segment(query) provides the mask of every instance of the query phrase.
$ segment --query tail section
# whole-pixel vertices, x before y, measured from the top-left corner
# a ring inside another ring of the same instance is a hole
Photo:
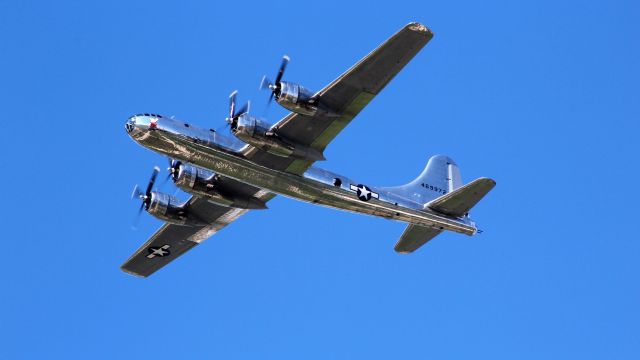
[[[463,186],[458,165],[450,158],[443,155],[436,155],[431,158],[423,172],[413,181],[405,185],[384,189],[424,205],[424,208],[449,216],[458,218],[467,216],[470,209],[478,203],[496,184],[494,180],[487,178],[480,178]],[[395,247],[396,251],[402,253],[411,253],[441,233],[441,229],[431,228],[409,224]]]
[[[425,169],[415,180],[403,186],[384,188],[388,191],[412,200],[421,204],[425,204],[437,198],[447,194],[462,186],[460,171],[456,163],[450,158],[444,155],[436,155],[430,158]]]

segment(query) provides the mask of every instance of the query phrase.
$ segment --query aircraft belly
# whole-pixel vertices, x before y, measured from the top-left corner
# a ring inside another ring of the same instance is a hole
[[[162,136],[157,132],[154,141],[145,141],[143,145],[153,150],[169,156],[210,170],[230,178],[288,197],[319,205],[401,221],[428,227],[443,229],[470,235],[475,234],[475,228],[459,221],[436,214],[424,211],[408,203],[403,204],[402,200],[385,198],[390,195],[383,192],[377,193],[375,189],[370,192],[378,197],[361,199],[352,188],[356,185],[347,183],[349,179],[341,186],[337,186],[320,181],[318,173],[311,172],[302,176],[274,170],[254,163],[240,156],[236,153],[213,148],[207,144],[192,143],[189,139]]]

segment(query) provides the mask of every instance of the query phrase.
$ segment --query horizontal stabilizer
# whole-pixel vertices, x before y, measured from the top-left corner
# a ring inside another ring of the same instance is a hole
[[[443,214],[456,217],[460,217],[464,215],[482,199],[497,183],[492,179],[486,178],[480,178],[428,203],[425,207]]]
[[[403,233],[400,239],[395,246],[395,251],[401,253],[411,253],[442,232],[442,230],[410,224]]]

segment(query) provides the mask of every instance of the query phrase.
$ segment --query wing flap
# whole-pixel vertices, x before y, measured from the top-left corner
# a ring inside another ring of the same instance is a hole
[[[473,207],[497,184],[493,179],[485,178],[480,178],[428,203],[426,206],[432,210],[451,216],[458,217],[465,215]]]

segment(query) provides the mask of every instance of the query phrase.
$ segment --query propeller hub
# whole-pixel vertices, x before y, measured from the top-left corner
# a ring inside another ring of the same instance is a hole
[[[140,215],[143,210],[148,210],[150,205],[153,194],[152,189],[157,177],[158,173],[160,172],[160,168],[156,166],[153,170],[152,174],[146,189],[144,192],[136,185],[133,192],[131,197],[132,199],[136,197],[141,200],[141,205],[138,211],[138,214],[134,223],[134,229]]]
[[[235,132],[237,124],[238,118],[245,114],[249,112],[250,102],[245,103],[243,106],[238,109],[236,107],[236,101],[237,91],[233,91],[229,97],[230,101],[229,106],[229,116],[224,119],[230,126],[231,130]]]
[[[182,162],[178,160],[169,159],[169,166],[167,169],[169,173],[167,180],[170,178],[175,182],[178,179],[182,164]]]
[[[281,81],[285,70],[288,63],[290,59],[287,55],[283,55],[282,62],[279,69],[274,82],[272,83],[265,75],[261,82],[260,89],[269,89],[271,93],[270,95],[268,104],[271,104],[273,98],[279,99],[281,94],[280,95],[281,87]]]

